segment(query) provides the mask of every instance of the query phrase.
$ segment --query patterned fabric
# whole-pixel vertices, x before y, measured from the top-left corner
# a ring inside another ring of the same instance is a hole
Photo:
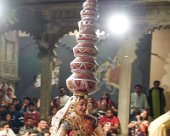
[[[129,136],[139,136],[140,134],[140,130],[139,125],[136,125],[136,126],[132,128],[129,130],[130,134]],[[133,121],[130,123],[135,123],[137,121]]]
[[[60,129],[65,130],[67,132],[68,136],[92,136],[93,134],[94,129],[97,127],[97,121],[92,116],[86,115],[82,117],[81,117],[77,115],[75,115],[77,114],[73,112],[71,113],[70,113],[62,123],[60,127]]]
[[[25,126],[24,126],[19,129],[19,133],[18,136],[22,136],[28,132],[30,132],[34,130],[36,130],[36,128],[32,127],[34,128],[28,128]]]
[[[52,119],[52,124],[51,122],[52,126],[52,131],[53,129],[51,136],[55,136],[57,131],[59,128],[61,122],[65,117],[65,116],[67,113],[70,107],[73,102],[73,101],[77,100],[77,97],[75,96],[74,96],[70,97],[70,98],[62,109],[60,109]]]
[[[141,124],[136,125],[132,128],[130,128],[129,133],[130,133],[129,136],[146,136],[147,135],[147,131],[148,127],[149,126],[148,121],[144,120],[139,123]],[[136,121],[131,121],[132,124],[138,122]]]
[[[99,123],[102,127],[107,123],[108,123],[112,126],[115,126],[117,123],[119,125],[120,124],[119,121],[118,117],[114,116],[111,118],[109,118],[106,116],[102,117],[101,117],[99,121]],[[118,132],[117,131],[113,131],[113,133],[117,134]]]
[[[24,115],[24,122],[25,122],[27,118],[32,118],[33,120],[33,126],[36,127],[37,126],[39,121],[40,121],[40,112],[36,111],[31,112],[29,111],[27,112],[25,112]]]

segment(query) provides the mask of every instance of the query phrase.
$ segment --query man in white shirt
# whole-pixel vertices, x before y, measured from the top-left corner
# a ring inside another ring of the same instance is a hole
[[[135,85],[135,92],[131,93],[131,114],[132,114],[134,110],[140,112],[144,109],[148,109],[148,104],[146,95],[142,93],[142,86],[140,85]]]
[[[65,91],[64,87],[60,87],[59,90],[59,96],[55,97],[55,99],[58,99],[59,98],[60,103],[60,107],[64,107],[64,106],[67,102],[69,100],[70,96],[66,95],[66,91]]]
[[[16,135],[11,128],[10,129],[9,123],[6,122],[2,122],[1,126],[0,127],[1,127],[0,132],[0,136],[16,136]]]

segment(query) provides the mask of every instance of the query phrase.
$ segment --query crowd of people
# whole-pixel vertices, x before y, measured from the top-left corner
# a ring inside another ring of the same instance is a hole
[[[39,111],[40,106],[39,101],[35,100],[35,98],[25,97],[24,98],[23,102],[20,102],[12,93],[10,88],[6,88],[5,89],[3,85],[0,90],[0,136],[50,136],[52,132],[51,123],[52,125],[52,119],[60,109],[64,107],[67,102],[70,98],[66,93],[65,88],[61,87],[59,89],[59,95],[54,98],[51,103],[51,107],[48,119],[41,119],[41,114]],[[152,121],[164,113],[165,101],[163,90],[163,88],[159,87],[160,83],[159,81],[155,81],[154,86],[149,92],[149,96],[146,96],[142,91],[142,85],[135,85],[135,91],[131,95],[131,101],[130,120],[128,126],[130,136],[147,136],[149,123],[148,116],[152,117]],[[110,98],[109,94],[103,91],[101,98],[98,100],[96,100],[90,96],[85,96],[85,100],[86,106],[76,112],[84,112],[88,115],[92,116],[96,119],[96,123],[102,127],[104,133],[108,136],[115,136],[119,134],[120,130],[120,123],[117,114],[117,108],[113,101]]]
[[[166,103],[164,93],[164,89],[160,87],[160,81],[156,80],[155,82],[154,80],[153,86],[148,92],[148,96],[142,92],[142,86],[140,85],[135,85],[135,90],[132,94],[131,92],[131,100],[130,107],[131,105],[130,116],[130,122],[128,126],[129,130],[129,135],[132,136],[146,136],[148,135],[148,131],[149,123],[150,122],[156,119],[165,113],[164,108],[165,110]],[[152,136],[151,134],[150,132],[150,136]]]

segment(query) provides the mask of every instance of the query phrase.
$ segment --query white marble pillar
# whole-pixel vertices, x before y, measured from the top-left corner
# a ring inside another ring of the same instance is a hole
[[[121,60],[120,58],[121,64],[121,69],[119,85],[119,89],[118,106],[118,116],[120,121],[121,127],[121,136],[127,136],[128,134],[128,130],[127,126],[129,122],[129,118],[130,100],[130,94],[131,76],[131,63],[130,56],[130,52],[129,48],[130,48],[129,42],[130,44],[130,39],[128,38],[126,38],[121,41],[123,41],[121,47]]]

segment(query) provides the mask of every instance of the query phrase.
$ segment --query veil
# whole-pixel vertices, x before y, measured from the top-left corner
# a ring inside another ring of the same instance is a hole
[[[52,132],[51,136],[55,136],[56,133],[59,128],[60,124],[62,120],[65,116],[69,108],[73,102],[74,101],[79,97],[76,96],[71,96],[70,98],[62,109],[60,109],[52,119],[52,124],[51,122],[52,128]]]

